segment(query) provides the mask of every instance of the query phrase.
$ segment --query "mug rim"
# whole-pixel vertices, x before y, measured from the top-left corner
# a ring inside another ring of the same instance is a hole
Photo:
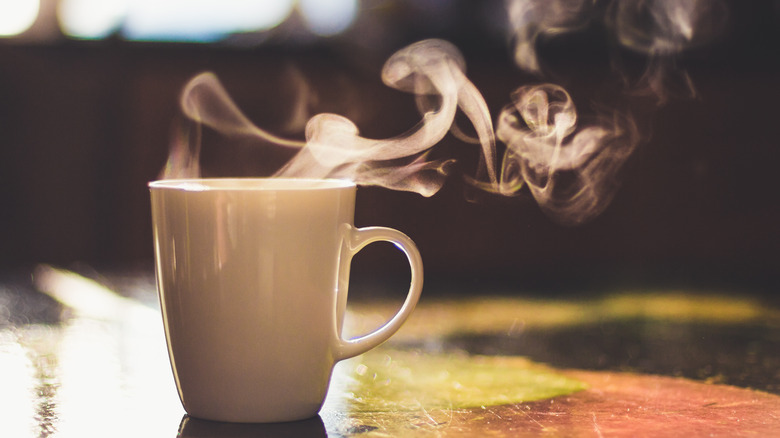
[[[247,191],[251,190],[264,191],[324,190],[341,189],[356,187],[356,183],[347,179],[325,178],[264,177],[209,177],[205,178],[180,178],[155,180],[148,183],[149,189],[179,190],[190,192],[215,191]]]

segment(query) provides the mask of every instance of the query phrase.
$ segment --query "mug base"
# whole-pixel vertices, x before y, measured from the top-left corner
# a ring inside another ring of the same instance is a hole
[[[204,437],[209,436],[232,437],[259,437],[294,436],[317,437],[327,437],[326,429],[320,416],[316,414],[306,419],[283,422],[226,422],[202,419],[187,415],[183,417],[179,427],[178,437]]]

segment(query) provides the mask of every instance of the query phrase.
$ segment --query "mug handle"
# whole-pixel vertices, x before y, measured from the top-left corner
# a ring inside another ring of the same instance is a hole
[[[419,251],[413,241],[400,231],[391,228],[381,227],[374,227],[356,228],[348,224],[344,233],[344,255],[341,264],[338,311],[338,323],[337,346],[334,358],[338,361],[359,355],[383,343],[399,329],[411,313],[418,301],[422,290],[423,280],[423,268],[422,261]],[[399,311],[387,322],[382,326],[374,331],[362,336],[347,340],[341,337],[341,328],[346,305],[347,289],[346,284],[349,278],[349,268],[353,256],[367,245],[379,241],[391,242],[406,255],[411,269],[411,281],[407,296]]]

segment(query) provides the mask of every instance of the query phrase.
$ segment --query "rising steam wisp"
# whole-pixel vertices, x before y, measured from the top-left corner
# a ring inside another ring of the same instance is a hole
[[[182,110],[193,127],[181,130],[173,145],[163,178],[200,176],[201,126],[206,126],[228,137],[250,138],[261,147],[288,148],[294,153],[293,157],[269,176],[350,179],[361,185],[375,185],[431,196],[440,189],[454,159],[427,159],[430,152],[451,129],[459,139],[464,136],[454,125],[455,114],[459,109],[474,126],[480,148],[480,164],[475,176],[464,176],[469,183],[488,191],[513,196],[526,186],[545,212],[560,223],[579,224],[601,213],[613,196],[618,185],[617,173],[636,145],[637,137],[633,123],[627,117],[615,116],[580,127],[573,101],[564,89],[555,85],[521,87],[512,95],[514,103],[500,114],[497,136],[506,146],[500,166],[497,158],[496,137],[487,105],[479,91],[466,77],[464,59],[455,46],[443,40],[424,40],[399,50],[386,61],[382,73],[383,82],[390,87],[414,94],[422,118],[418,124],[401,135],[387,139],[372,139],[361,136],[357,126],[346,117],[329,113],[317,114],[306,123],[305,141],[282,138],[257,127],[239,109],[213,74],[204,73],[191,80],[184,89],[181,100]]]
[[[578,128],[578,114],[569,94],[562,87],[546,84],[521,87],[512,94],[513,104],[502,110],[497,127],[498,138],[508,146],[502,162],[501,177],[502,193],[517,191],[525,183],[544,212],[560,223],[574,225],[590,220],[602,212],[610,202],[619,185],[618,173],[638,143],[638,134],[632,119],[616,114],[610,118],[605,117],[592,124]]]
[[[473,123],[482,145],[482,156],[486,158],[484,168],[492,182],[496,181],[494,159],[495,143],[492,122],[483,97],[465,75],[465,61],[455,46],[443,40],[426,40],[411,45],[397,52],[384,65],[382,77],[387,86],[415,94],[423,118],[416,126],[401,135],[388,139],[370,139],[359,135],[358,127],[344,116],[328,113],[316,115],[309,120],[305,130],[306,140],[302,142],[278,137],[254,125],[237,107],[214,75],[207,72],[197,76],[185,87],[181,101],[182,111],[197,126],[175,140],[163,177],[190,177],[199,175],[198,161],[200,146],[199,126],[205,125],[225,135],[254,137],[260,144],[281,146],[297,149],[296,155],[272,176],[323,178],[347,178],[363,185],[378,185],[392,189],[411,191],[427,196],[433,195],[443,185],[451,159],[427,160],[427,153],[451,130],[457,109],[461,110]],[[438,96],[438,106],[431,106],[431,96]]]

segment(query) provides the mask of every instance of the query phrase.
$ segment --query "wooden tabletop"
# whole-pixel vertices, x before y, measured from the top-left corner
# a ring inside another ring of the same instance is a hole
[[[403,329],[382,347],[337,365],[325,405],[317,417],[302,422],[267,425],[242,425],[208,422],[186,416],[175,392],[151,275],[144,272],[113,276],[72,272],[42,266],[27,274],[0,278],[0,437],[133,436],[362,436],[770,436],[780,430],[780,312],[772,303],[744,294],[712,293],[705,291],[623,291],[595,296],[548,299],[516,293],[477,293],[467,296],[425,296]],[[358,335],[383,322],[400,305],[392,300],[350,302],[346,331]]]

